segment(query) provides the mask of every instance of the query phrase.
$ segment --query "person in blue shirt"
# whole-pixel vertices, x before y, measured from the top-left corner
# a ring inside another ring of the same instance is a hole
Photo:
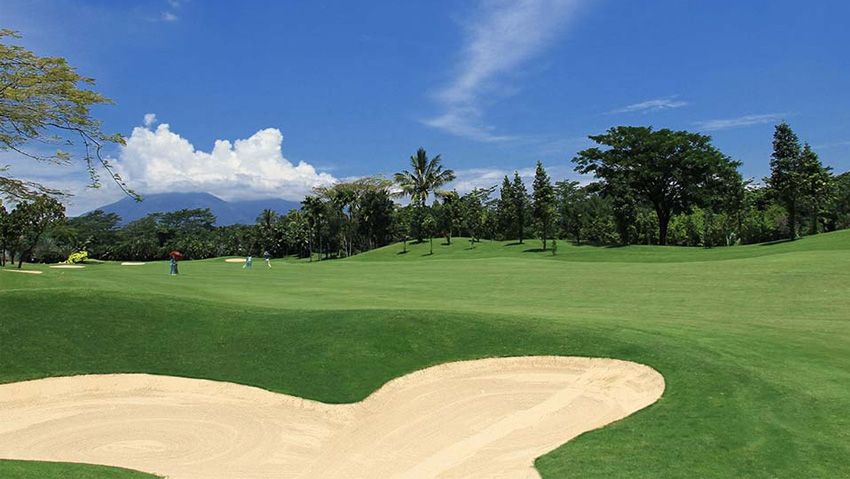
[[[269,252],[267,250],[265,251],[264,252],[264,259],[269,269],[270,267],[271,269],[271,264],[270,259],[271,261],[271,256]]]
[[[177,260],[174,255],[170,256],[170,275],[177,275],[179,274],[177,262]]]
[[[245,264],[243,265],[243,269],[252,269],[252,255],[251,257],[250,255],[246,257]]]

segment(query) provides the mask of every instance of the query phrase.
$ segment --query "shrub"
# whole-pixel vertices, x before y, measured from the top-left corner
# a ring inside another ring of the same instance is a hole
[[[81,263],[85,262],[88,258],[88,251],[78,251],[70,254],[65,262],[67,264],[72,264]]]

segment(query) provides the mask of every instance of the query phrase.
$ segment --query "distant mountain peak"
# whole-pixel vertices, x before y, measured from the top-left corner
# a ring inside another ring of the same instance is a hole
[[[113,203],[97,208],[107,213],[115,213],[122,218],[121,224],[126,224],[152,213],[163,212],[171,212],[184,209],[209,208],[216,217],[218,226],[223,226],[235,224],[253,224],[264,209],[270,209],[281,214],[300,207],[300,203],[276,198],[235,201],[228,202],[212,194],[204,192],[175,192],[170,193],[144,194],[142,202],[137,202],[133,198],[127,197]]]

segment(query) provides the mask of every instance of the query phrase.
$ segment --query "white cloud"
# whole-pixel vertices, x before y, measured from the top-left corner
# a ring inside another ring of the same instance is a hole
[[[117,170],[133,189],[142,193],[153,193],[183,191],[197,191],[208,192],[227,200],[278,197],[291,200],[299,200],[316,186],[331,184],[337,180],[329,174],[318,171],[312,166],[304,162],[294,164],[283,157],[281,149],[283,137],[279,130],[272,128],[260,130],[249,138],[235,141],[217,140],[211,152],[199,151],[188,140],[171,131],[169,124],[161,123],[154,129],[135,127],[115,162]]]
[[[496,83],[500,76],[516,70],[519,66],[544,50],[557,36],[579,5],[580,0],[493,0],[480,2],[476,16],[464,26],[468,34],[454,79],[437,93],[436,98],[443,108],[443,113],[433,118],[424,120],[424,124],[456,135],[487,142],[503,141],[514,137],[495,134],[493,128],[485,124],[483,117],[483,102],[505,94]]]
[[[144,126],[149,128],[150,127],[155,123],[157,122],[156,115],[153,113],[146,113],[143,120],[144,122]]]
[[[174,22],[178,20],[179,19],[177,15],[172,12],[166,11],[162,13],[160,18],[162,21],[169,22]]]
[[[754,114],[746,115],[734,118],[724,119],[718,119],[702,121],[696,123],[698,129],[712,131],[736,128],[745,127],[769,123],[775,123],[781,121],[788,116],[786,113],[771,113],[769,114]]]
[[[536,165],[517,169],[483,168],[473,168],[455,171],[456,179],[449,187],[456,190],[462,195],[476,188],[497,187],[496,195],[505,175],[512,180],[515,172],[518,173],[530,191],[532,182],[536,171]],[[571,167],[565,164],[555,164],[557,165],[544,166],[550,178],[553,183],[565,179],[583,179]]]
[[[821,144],[813,146],[813,148],[818,149],[825,149],[845,147],[850,146],[850,140],[845,141],[839,141]]]
[[[619,109],[614,110],[609,113],[632,113],[637,112],[646,113],[670,109],[680,108],[689,105],[688,101],[676,100],[676,96],[671,96],[669,97],[661,98],[649,100],[629,105]]]

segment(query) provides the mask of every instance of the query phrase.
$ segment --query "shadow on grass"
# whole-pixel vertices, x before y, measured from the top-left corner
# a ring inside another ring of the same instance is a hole
[[[410,251],[404,250],[402,251],[400,251],[395,254],[399,255],[403,255],[408,253]]]
[[[760,243],[757,245],[762,246],[771,246],[786,243],[790,243],[796,241],[796,239],[791,239],[785,238],[787,239],[783,239],[766,242]]]

